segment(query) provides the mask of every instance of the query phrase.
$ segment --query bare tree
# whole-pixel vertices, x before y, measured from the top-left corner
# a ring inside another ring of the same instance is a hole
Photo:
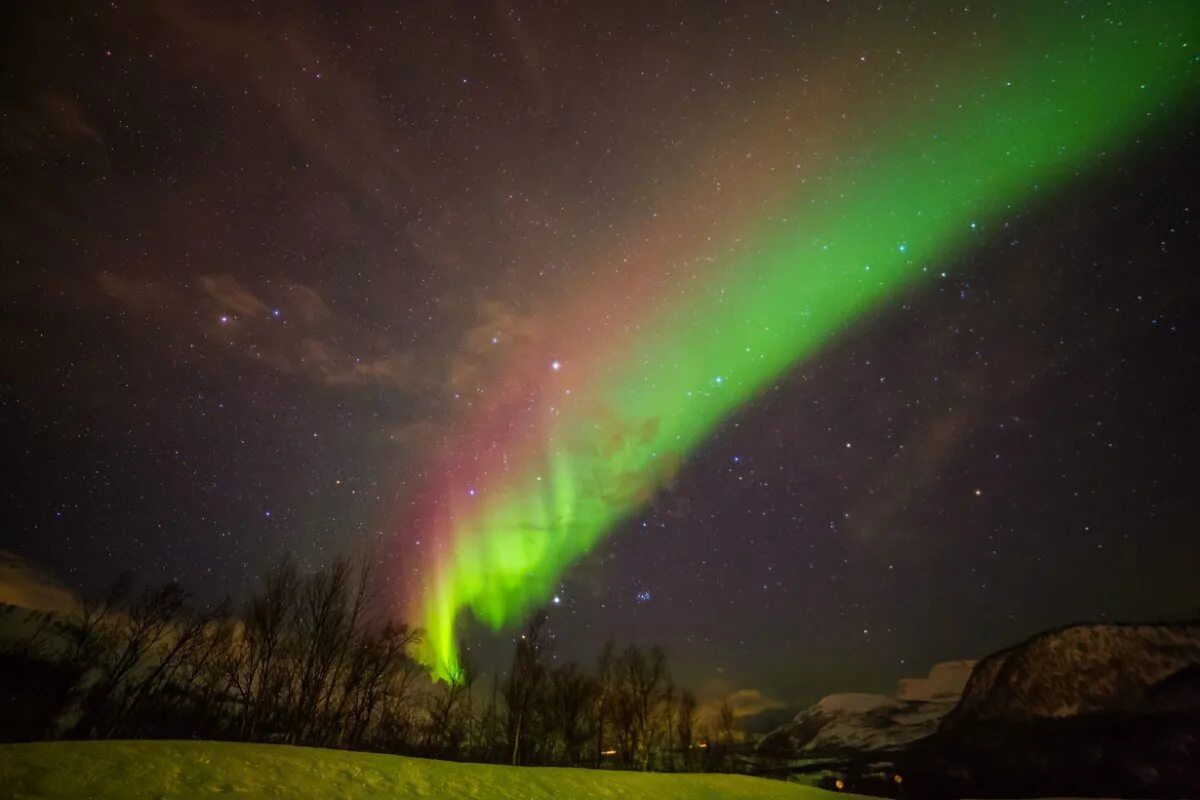
[[[714,760],[716,768],[727,771],[731,766],[732,755],[731,751],[735,736],[735,716],[733,708],[728,701],[723,701],[718,709],[717,722],[717,739],[715,748],[710,748],[710,755]]]
[[[671,688],[666,668],[665,653],[656,646],[645,652],[634,645],[629,645],[621,654],[618,665],[621,682],[620,701],[617,706],[619,724],[627,729],[627,735],[622,742],[624,749],[623,758],[630,767],[643,770],[648,769],[657,738],[669,724],[665,719]]]
[[[693,752],[695,741],[695,729],[697,717],[697,700],[691,691],[686,690],[681,693],[676,711],[675,720],[676,739],[681,750],[685,770],[691,770],[693,762]]]
[[[184,609],[185,593],[172,582],[156,590],[145,589],[134,601],[122,604],[110,617],[109,626],[114,646],[102,667],[102,674],[90,689],[85,704],[85,710],[76,728],[77,733],[85,736],[102,735],[111,732],[104,727],[112,722],[105,717],[122,704],[121,692],[127,689],[125,683],[136,668],[145,667],[145,662],[175,631],[175,626]]]
[[[591,762],[591,743],[595,744],[595,764],[616,763],[632,769],[675,768],[677,743],[685,766],[691,766],[697,703],[689,692],[675,693],[661,649],[630,646],[620,651],[607,642],[593,673],[571,662],[551,669],[545,614],[538,613],[516,641],[508,675],[493,677],[490,694],[476,715],[472,672],[467,662],[451,681],[433,685],[409,651],[423,633],[402,623],[381,620],[373,601],[370,558],[357,570],[343,558],[305,576],[286,558],[273,567],[234,615],[227,603],[203,612],[193,609],[183,591],[172,584],[134,594],[132,580],[123,575],[106,594],[89,597],[68,615],[41,624],[58,635],[53,647],[22,647],[32,666],[47,660],[62,673],[60,710],[83,694],[75,736],[196,736],[296,743],[504,761],[515,764]],[[713,749],[723,754],[732,740],[732,710]],[[49,729],[51,717],[37,722],[39,732]]]
[[[80,672],[98,665],[104,659],[113,646],[113,627],[118,609],[126,600],[133,588],[133,579],[129,573],[122,573],[114,582],[107,593],[101,595],[85,594],[81,601],[59,624],[58,629],[67,646],[63,661]]]
[[[240,739],[255,740],[266,715],[278,715],[287,678],[283,663],[288,631],[292,624],[299,600],[299,579],[293,562],[284,559],[266,575],[261,592],[254,593],[247,602],[243,614],[243,625],[240,646],[234,649],[229,660],[229,681],[242,706]]]
[[[360,634],[349,656],[349,662],[344,674],[343,696],[344,734],[342,740],[346,747],[356,749],[363,745],[368,730],[381,712],[390,696],[393,703],[403,705],[410,701],[419,666],[409,657],[409,649],[420,640],[420,631],[412,629],[401,623],[388,623],[381,629]]]
[[[512,666],[503,693],[506,709],[506,731],[511,765],[518,765],[524,762],[531,721],[545,676],[545,671],[542,661],[545,647],[541,634],[547,618],[544,612],[539,612],[517,640]]]
[[[493,673],[491,681],[491,690],[480,716],[473,759],[484,761],[503,761],[506,755],[505,744],[505,732],[500,707],[500,679],[498,673]]]
[[[442,757],[456,758],[466,735],[466,728],[470,723],[470,690],[473,680],[472,671],[464,656],[455,670],[446,680],[438,684],[430,695],[428,708],[429,726],[426,745]],[[465,654],[465,647],[459,650]]]
[[[597,681],[574,663],[568,663],[550,672],[547,688],[547,705],[548,727],[558,739],[562,749],[560,761],[574,767],[580,763],[582,746],[592,737],[595,723],[592,713],[599,690]]]
[[[152,613],[161,614],[158,624],[165,627],[163,636],[143,657],[140,670],[131,671],[127,684],[117,702],[106,735],[114,736],[120,733],[141,705],[153,699],[162,702],[165,687],[178,686],[177,679],[186,668],[193,666],[211,650],[209,632],[215,621],[227,615],[224,604],[202,615],[186,607],[181,593],[177,593],[171,600],[152,609]],[[165,595],[161,592],[154,596],[161,601]]]
[[[605,730],[612,726],[616,708],[619,698],[619,681],[615,644],[610,640],[605,643],[597,662],[597,690],[595,706],[596,726],[596,738],[595,761],[597,767],[602,766],[605,753]]]
[[[224,604],[212,616],[212,620],[204,629],[202,641],[183,654],[182,662],[175,678],[177,689],[189,705],[193,731],[209,735],[226,735],[228,718],[235,708],[230,665],[241,650],[240,632],[243,623],[228,614],[221,614],[228,606]]]

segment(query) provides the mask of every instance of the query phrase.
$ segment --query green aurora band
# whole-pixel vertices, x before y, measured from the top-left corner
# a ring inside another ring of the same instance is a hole
[[[423,522],[438,542],[419,603],[427,635],[422,657],[440,679],[457,675],[456,619],[466,609],[495,630],[518,623],[551,596],[562,573],[669,482],[683,459],[709,439],[716,426],[781,375],[814,354],[868,311],[915,284],[984,235],[989,219],[1038,202],[1050,187],[1113,163],[1112,151],[1189,108],[1196,97],[1200,32],[1200,2],[1132,2],[1105,9],[1085,3],[1050,11],[1038,4],[998,42],[986,68],[944,71],[943,81],[912,95],[922,97],[889,118],[851,152],[829,162],[818,180],[809,180],[773,215],[739,236],[738,248],[652,309],[635,335],[576,334],[575,349],[544,382],[555,407],[523,428],[502,469],[494,462],[469,506],[441,501],[437,518]]]

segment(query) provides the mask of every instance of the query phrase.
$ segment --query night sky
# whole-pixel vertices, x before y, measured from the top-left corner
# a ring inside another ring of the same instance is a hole
[[[788,191],[838,197],[831,175],[881,145],[873,133],[904,117],[942,82],[1003,81],[1026,15],[1057,14],[1042,28],[1061,31],[1077,17],[1122,13],[1099,3],[381,3],[355,11],[342,4],[176,2],[10,4],[4,9],[0,107],[0,323],[4,522],[0,545],[78,590],[94,590],[128,568],[149,581],[177,580],[206,603],[241,594],[283,553],[310,566],[373,552],[397,613],[422,624],[407,599],[436,581],[420,557],[432,487],[447,483],[445,451],[482,448],[479,431],[506,409],[488,402],[531,362],[571,379],[566,333],[576,315],[655,317],[660,306],[691,310],[707,248],[735,247]],[[591,660],[605,638],[665,645],[677,678],[711,697],[742,688],[762,692],[758,706],[797,705],[832,691],[878,691],[941,660],[978,657],[1047,627],[1074,621],[1176,619],[1200,613],[1200,517],[1196,497],[1200,320],[1200,157],[1195,68],[1190,89],[1147,128],[1119,137],[1079,168],[1046,178],[974,221],[969,240],[922,258],[921,275],[847,321],[716,423],[633,513],[622,518],[543,595],[559,657]],[[482,662],[502,659],[511,635],[463,619],[463,634]],[[632,363],[642,328],[627,318],[612,360]],[[489,474],[454,484],[465,498],[489,492]],[[607,348],[611,331],[589,328],[576,337]]]

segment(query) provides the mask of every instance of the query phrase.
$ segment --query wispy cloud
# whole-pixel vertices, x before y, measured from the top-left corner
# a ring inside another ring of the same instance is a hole
[[[494,393],[502,393],[518,387],[506,387],[501,380],[520,372],[512,369],[514,364],[529,362],[539,357],[545,348],[546,321],[542,316],[522,313],[498,301],[482,298],[477,300],[476,323],[467,329],[460,338],[457,350],[448,363],[445,376],[445,389],[450,394],[472,395],[485,385]]]
[[[357,331],[352,321],[336,317],[315,287],[291,283],[274,292],[280,300],[275,305],[230,274],[204,275],[184,287],[102,270],[95,279],[103,292],[131,313],[153,319],[161,326],[193,340],[287,373],[301,374],[330,387],[370,386],[417,392],[433,383],[415,355]]]
[[[700,725],[715,730],[719,724],[721,706],[726,703],[732,708],[735,720],[754,716],[763,712],[785,708],[786,704],[767,695],[757,688],[743,688],[729,692],[722,696],[700,705],[697,714]]]
[[[768,696],[758,689],[752,688],[735,690],[725,699],[733,709],[735,718],[755,715],[770,710],[780,709],[785,707],[784,703]]]
[[[75,596],[71,592],[24,560],[14,554],[0,550],[0,604],[7,604],[33,610],[63,612],[70,611],[76,604]]]

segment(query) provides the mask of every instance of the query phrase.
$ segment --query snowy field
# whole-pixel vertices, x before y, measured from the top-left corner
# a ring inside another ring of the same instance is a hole
[[[0,746],[0,794],[7,798],[70,798],[108,799],[213,797],[346,799],[371,798],[477,798],[481,800],[534,800],[539,798],[678,800],[732,798],[751,800],[802,800],[836,796],[822,790],[763,779],[729,775],[674,775],[552,768],[518,768],[285,746],[207,742],[100,741],[96,742],[50,742]]]

